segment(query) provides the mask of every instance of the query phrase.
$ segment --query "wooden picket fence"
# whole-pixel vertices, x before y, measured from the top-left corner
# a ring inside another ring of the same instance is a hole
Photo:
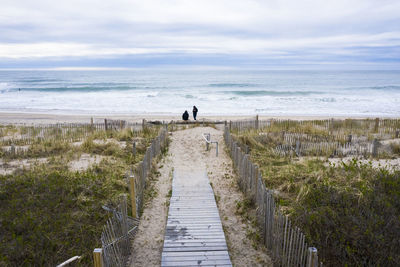
[[[41,142],[48,140],[60,140],[70,142],[82,141],[83,140],[92,133],[100,131],[119,131],[127,128],[134,132],[139,133],[146,127],[151,127],[154,125],[148,123],[144,120],[140,123],[133,123],[121,120],[103,119],[105,121],[94,123],[93,120],[89,123],[68,123],[46,124],[39,124],[31,126],[25,125],[21,125],[17,126],[21,132],[20,136],[8,138],[9,137],[4,137],[6,129],[4,128],[0,128],[0,145],[5,146],[18,145],[20,146],[25,145],[30,145],[34,143]]]
[[[120,131],[124,129],[129,129],[139,137],[144,128],[156,126],[155,125],[147,123],[144,119],[142,123],[130,123],[125,121],[104,119],[104,123],[78,123],[64,123],[27,126],[16,126],[21,134],[17,137],[10,137],[4,136],[6,131],[5,128],[0,128],[0,148],[4,155],[13,157],[19,156],[23,156],[28,153],[31,145],[51,141],[58,141],[72,143],[86,140],[87,137],[95,132],[104,131]]]
[[[131,239],[135,236],[139,222],[138,218],[128,217],[127,202],[126,196],[124,196],[121,202],[118,206],[113,212],[112,217],[108,219],[106,224],[103,228],[103,231],[101,236],[102,250],[104,266],[125,266],[130,255]]]
[[[276,266],[299,266],[316,267],[323,264],[318,263],[317,249],[313,247],[309,247],[304,234],[299,228],[293,225],[286,215],[282,214],[276,204],[272,191],[267,189],[257,165],[252,163],[248,154],[244,153],[240,147],[239,143],[235,141],[230,132],[227,125],[224,132],[225,142],[230,151],[234,166],[238,172],[238,183],[241,190],[251,199],[255,202],[257,209],[257,223],[261,230],[261,234],[264,244],[272,253],[272,257]]]
[[[275,153],[281,156],[321,156],[335,156],[339,157],[348,156],[362,156],[366,157],[370,155],[374,156],[378,156],[378,148],[379,144],[375,139],[374,141],[365,143],[347,143],[343,144],[336,142],[307,143],[303,143],[299,141],[295,142],[295,144],[290,143],[278,145],[274,150]]]
[[[144,191],[146,187],[146,181],[149,174],[151,170],[152,166],[153,159],[161,153],[162,149],[166,147],[168,139],[168,134],[167,129],[165,126],[161,131],[159,135],[153,140],[151,144],[147,149],[143,159],[137,166],[134,170],[134,174],[135,180],[134,182],[135,186],[136,208],[136,214],[139,214],[142,209],[143,205],[143,199]]]
[[[349,156],[361,156],[366,157],[371,156],[375,157],[385,152],[378,149],[380,146],[379,140],[384,140],[400,137],[400,119],[358,119],[336,120],[332,119],[326,120],[308,120],[310,121],[281,120],[271,119],[263,121],[258,120],[258,115],[254,120],[234,121],[229,123],[229,129],[240,133],[246,131],[257,131],[259,135],[279,137],[280,143],[275,147],[274,152],[281,156],[336,156],[340,157]],[[311,128],[317,131],[323,130],[323,135],[304,133],[304,128]]]
[[[348,119],[344,120],[340,119],[310,120],[299,120],[275,119],[259,120],[258,115],[254,119],[231,121],[229,124],[229,129],[240,132],[249,130],[250,129],[263,129],[267,130],[273,127],[275,131],[279,131],[283,132],[290,129],[291,132],[303,134],[304,127],[311,127],[318,130],[325,131],[328,133],[330,141],[336,141],[340,142],[346,140],[348,134],[352,134],[355,136],[363,134],[364,135],[372,135],[371,140],[375,138],[380,139],[400,138],[400,119],[382,119],[378,118],[374,119]]]
[[[144,193],[146,186],[146,182],[152,167],[152,162],[162,151],[167,146],[168,136],[167,127],[163,127],[160,131],[159,135],[155,138],[147,149],[144,158],[136,167],[128,178],[128,183],[130,190],[132,218],[127,216],[127,208],[126,201],[121,203],[117,206],[121,207],[122,211],[113,214],[113,217],[109,219],[103,231],[101,239],[102,243],[102,248],[97,248],[93,250],[94,258],[94,266],[99,267],[122,267],[128,264],[131,254],[131,239],[135,236],[141,210],[142,210]]]

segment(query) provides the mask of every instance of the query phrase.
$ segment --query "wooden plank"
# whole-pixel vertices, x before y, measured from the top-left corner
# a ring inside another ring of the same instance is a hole
[[[219,219],[219,217],[217,214],[209,212],[205,212],[197,215],[194,215],[188,212],[181,212],[175,211],[168,214],[168,219],[182,218],[185,219],[198,219],[211,218],[215,218]]]
[[[221,251],[225,251],[227,250],[227,246],[209,246],[207,247],[165,247],[164,246],[163,251],[167,252],[170,251],[180,251],[182,252],[187,251],[191,252],[192,251],[217,251],[217,250]]]
[[[195,248],[199,248],[202,250],[209,250],[207,249],[211,247],[213,248],[218,247],[223,249],[217,249],[220,250],[226,250],[227,248],[226,243],[224,242],[205,242],[189,243],[185,241],[180,241],[178,242],[166,242],[164,245],[164,249],[169,248],[183,248],[187,250],[191,250]]]
[[[170,224],[178,223],[180,224],[185,223],[189,224],[193,223],[198,224],[216,224],[214,225],[220,224],[220,220],[219,222],[218,218],[207,217],[199,218],[191,218],[183,217],[181,218],[174,218],[168,219],[167,224],[172,223]]]
[[[167,239],[169,237],[173,239],[183,238],[197,240],[208,239],[212,239],[213,237],[218,238],[224,237],[224,233],[222,232],[214,232],[210,233],[204,233],[192,234],[176,235],[172,233],[167,233],[169,234],[165,235]]]
[[[206,211],[208,207],[213,208],[217,208],[215,201],[211,201],[211,200],[209,201],[170,201],[170,205],[173,207],[177,206],[177,207],[181,206],[186,207],[191,207],[202,208]]]
[[[177,208],[184,209],[198,209],[202,208],[203,211],[207,211],[210,210],[215,209],[218,207],[214,204],[204,204],[200,206],[198,205],[192,205],[176,203],[171,203],[171,208],[173,209]]]
[[[190,240],[165,240],[164,244],[170,246],[174,246],[178,245],[181,246],[185,245],[194,246],[202,246],[211,245],[213,246],[226,245],[225,239],[210,239],[206,241],[207,240],[191,239],[193,240],[188,239]]]
[[[208,233],[219,232],[223,233],[223,231],[222,227],[216,228],[217,227],[212,228],[204,227],[194,227],[190,228],[182,227],[178,228],[175,227],[171,228],[167,228],[167,232],[172,233],[178,233],[182,234],[187,233]],[[167,227],[169,227],[168,225]]]
[[[210,242],[224,242],[225,240],[223,236],[218,237],[216,238],[212,236],[208,236],[210,237],[202,238],[192,238],[188,237],[182,238],[173,238],[175,237],[166,238],[164,241],[165,244],[174,243],[185,242],[183,243],[190,244],[196,242],[206,243],[206,244]]]
[[[213,224],[215,225],[209,224],[194,224],[196,223],[190,224],[190,225],[186,223],[184,224],[174,223],[176,224],[170,224],[166,227],[173,227],[184,226],[188,228],[186,229],[204,229],[202,230],[209,229],[218,229],[222,230],[222,229],[221,225]],[[171,229],[173,228],[168,228]]]
[[[230,261],[224,234],[213,192],[206,175],[202,174],[194,174],[178,175],[174,173],[172,192],[164,241],[161,266],[232,266]]]
[[[172,203],[175,201],[185,201],[185,203],[188,202],[200,203],[201,202],[207,202],[214,203],[214,199],[212,199],[207,196],[199,196],[195,197],[191,196],[178,196],[174,197],[171,197],[170,202]]]
[[[204,237],[197,237],[195,238],[191,236],[187,236],[183,238],[175,238],[171,236],[170,238],[166,237],[166,238],[164,241],[164,243],[183,242],[223,242],[225,241],[224,236],[220,236],[216,237],[212,236]]]
[[[213,232],[219,231],[223,232],[223,230],[221,226],[217,227],[217,226],[210,227],[202,225],[202,226],[197,225],[193,225],[189,227],[175,226],[166,226],[168,227],[167,230],[169,230],[181,233],[195,231],[199,230],[204,231],[211,231],[209,232],[215,231]]]
[[[187,225],[191,224],[200,225],[198,224],[211,225],[216,225],[221,226],[221,225],[217,218],[208,217],[198,218],[187,218],[183,217],[181,218],[173,218],[167,221],[168,226],[169,225],[178,224],[187,224]]]
[[[202,213],[196,216],[191,215],[190,213],[186,213],[186,212],[182,214],[177,211],[173,211],[175,212],[168,214],[168,217],[171,217],[171,221],[173,219],[196,219],[213,218],[218,218],[220,217],[216,215],[208,212],[209,213]]]
[[[196,256],[190,256],[186,255],[189,254],[186,252],[181,254],[186,256],[166,256],[168,257],[163,256],[162,259],[164,262],[171,261],[184,261],[197,260],[195,261],[202,260],[200,261],[209,260],[229,260],[229,255],[225,255],[207,256],[202,255]]]
[[[207,233],[203,232],[193,233],[187,233],[179,234],[169,232],[164,236],[169,237],[176,239],[179,238],[201,239],[205,239],[207,238],[214,237],[219,238],[224,236],[224,233],[222,232],[213,232]]]
[[[166,235],[178,235],[182,236],[189,235],[195,237],[205,236],[212,235],[224,235],[224,232],[219,230],[215,231],[208,231],[198,230],[195,230],[191,231],[180,231],[182,232],[170,231],[166,232]]]
[[[180,210],[170,210],[168,214],[169,215],[174,215],[184,217],[182,216],[189,217],[197,217],[208,216],[212,215],[214,217],[220,217],[213,212],[214,211],[208,210],[198,210],[200,209],[195,210],[191,209],[193,210],[178,209]]]
[[[187,238],[198,239],[211,237],[216,236],[221,237],[219,236],[224,236],[224,233],[221,231],[207,232],[203,232],[197,231],[199,232],[189,232],[183,233],[169,232],[165,234],[165,237],[170,237],[176,239],[183,238]]]
[[[189,200],[180,199],[182,200],[176,199],[171,199],[170,201],[171,205],[179,205],[192,206],[194,205],[198,207],[204,207],[204,205],[214,206],[215,201],[207,199],[199,199]]]
[[[170,261],[164,262],[163,261],[162,266],[207,266],[218,266],[225,265],[232,266],[228,264],[230,264],[230,260],[223,259],[221,260],[201,260],[181,261]]]
[[[202,189],[185,188],[183,187],[180,189],[176,189],[176,187],[174,187],[174,191],[175,190],[172,194],[172,196],[203,196],[208,195],[208,194],[213,192],[212,188],[211,187]],[[214,196],[209,196],[212,197]]]
[[[189,253],[177,252],[162,252],[162,257],[173,256],[190,256],[194,257],[201,256],[207,256],[226,255],[230,256],[229,255],[227,251],[203,251],[199,252],[193,252]]]

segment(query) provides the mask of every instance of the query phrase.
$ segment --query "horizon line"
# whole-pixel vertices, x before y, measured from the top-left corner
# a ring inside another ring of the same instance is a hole
[[[257,67],[253,66],[240,66],[236,67],[232,66],[197,65],[162,65],[152,66],[130,67],[90,67],[92,66],[84,67],[73,66],[63,67],[36,67],[38,68],[33,67],[23,68],[25,67],[7,68],[1,68],[0,66],[0,71],[112,71],[147,70],[151,69],[160,70],[173,69],[180,70],[178,69],[207,70],[262,70],[279,71],[283,70],[292,71],[297,71],[301,70],[310,71],[400,71],[400,67],[395,68],[395,67],[382,69],[381,66],[376,66],[376,68],[368,68],[367,69],[368,65],[345,68],[345,69],[339,67],[337,68],[327,68],[321,69],[320,66],[331,66],[333,65],[319,64],[306,65],[288,66],[277,66],[273,67],[261,66]],[[373,67],[370,64],[369,67]]]

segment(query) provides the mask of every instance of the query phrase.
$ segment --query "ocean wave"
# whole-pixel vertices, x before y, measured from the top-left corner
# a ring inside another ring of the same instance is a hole
[[[145,95],[149,98],[153,98],[158,96],[159,94],[159,92],[147,92],[147,95]]]
[[[0,93],[10,92],[9,91],[11,90],[9,84],[5,82],[0,82]]]
[[[21,91],[30,91],[51,92],[65,92],[69,91],[84,92],[89,92],[108,91],[112,91],[119,90],[123,91],[130,90],[138,89],[137,87],[129,86],[69,86],[67,87],[20,87]],[[19,90],[18,88],[14,88],[15,91]]]
[[[380,91],[391,90],[400,90],[400,86],[396,85],[383,85],[385,86],[380,86],[356,87],[345,88],[345,90],[353,90],[351,91],[358,90],[376,90]]]
[[[378,86],[370,87],[371,89],[378,90],[400,90],[400,86],[394,85],[389,85],[385,86]]]
[[[335,98],[331,98],[327,97],[329,98],[318,98],[317,101],[324,102],[336,102],[336,99]]]
[[[207,85],[210,87],[223,87],[221,88],[228,87],[255,87],[259,86],[257,84],[249,83],[212,83]]]
[[[230,91],[225,93],[228,93],[233,94],[241,96],[305,96],[313,94],[325,94],[325,92],[309,91],[281,91],[261,90],[257,90],[251,91],[247,90],[245,91]]]
[[[65,81],[60,79],[54,78],[25,78],[27,79],[23,79],[19,80],[19,82],[28,83],[35,83],[52,82],[63,82]]]

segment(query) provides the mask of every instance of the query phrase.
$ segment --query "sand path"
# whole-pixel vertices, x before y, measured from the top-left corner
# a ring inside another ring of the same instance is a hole
[[[207,171],[211,183],[213,188],[225,234],[231,260],[234,266],[273,266],[264,248],[255,249],[252,244],[253,241],[248,238],[248,233],[255,231],[250,222],[235,214],[237,201],[243,201],[244,197],[238,188],[235,181],[236,176],[233,172],[231,160],[224,150],[223,137],[223,132],[209,127],[197,127],[172,133],[170,146],[168,154],[159,164],[160,176],[154,186],[158,193],[145,208],[139,226],[138,232],[133,242],[131,266],[160,266],[164,234],[168,210],[167,205],[169,199],[168,194],[171,188],[173,170],[179,170],[187,172]],[[214,144],[210,151],[205,151],[205,143],[202,137],[202,133],[211,133],[211,139],[219,142],[219,154],[216,158]]]

